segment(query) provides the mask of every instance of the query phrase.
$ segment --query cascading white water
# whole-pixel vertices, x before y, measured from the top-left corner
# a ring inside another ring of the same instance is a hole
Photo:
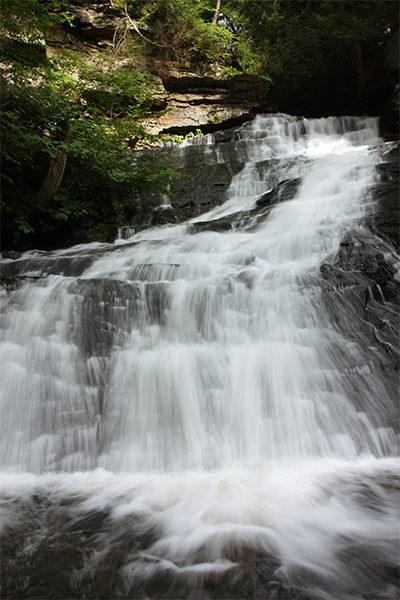
[[[281,115],[260,117],[241,128],[235,147],[247,164],[233,179],[224,204],[184,225],[148,230],[112,246],[91,245],[50,254],[26,256],[25,286],[3,294],[1,353],[1,450],[6,498],[20,497],[36,488],[47,489],[57,497],[79,498],[78,513],[110,506],[113,521],[137,514],[160,533],[148,552],[157,561],[146,567],[137,558],[122,569],[120,577],[129,582],[173,568],[195,573],[231,569],[241,543],[255,551],[279,557],[281,578],[329,593],[356,594],[354,566],[347,567],[337,558],[346,538],[369,545],[378,538],[379,553],[393,552],[393,506],[380,488],[382,511],[380,520],[360,507],[356,491],[390,475],[397,465],[395,437],[391,428],[381,427],[353,405],[341,367],[347,361],[362,374],[366,386],[359,394],[376,394],[376,402],[384,404],[384,391],[361,349],[332,326],[322,305],[319,266],[336,251],[344,234],[359,223],[370,207],[369,188],[376,182],[375,168],[380,156],[370,148],[379,142],[376,119],[323,119],[310,122]],[[301,184],[293,199],[274,206],[267,220],[254,229],[190,234],[191,225],[254,208],[259,197],[281,181],[301,177]],[[44,278],[46,260],[75,260],[90,259],[79,277],[64,275],[64,268]],[[359,586],[368,587],[368,577],[363,570]]]

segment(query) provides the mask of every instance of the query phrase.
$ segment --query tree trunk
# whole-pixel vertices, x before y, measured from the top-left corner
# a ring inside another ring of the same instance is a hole
[[[212,24],[215,25],[217,24],[217,21],[219,13],[220,8],[221,0],[217,0],[217,2],[214,15],[213,17]]]
[[[340,55],[338,58],[336,68],[336,75],[335,96],[335,100],[338,106],[341,107],[345,101],[346,91],[346,64],[344,55]]]
[[[52,161],[51,159],[45,178],[45,179],[40,189],[36,194],[36,198],[39,204],[43,207],[47,207],[56,193],[59,191],[63,177],[65,169],[67,158],[65,151],[61,150]],[[60,141],[67,144],[69,140],[69,125],[67,120],[62,124],[63,134]]]
[[[365,88],[365,79],[364,66],[361,46],[360,42],[357,42],[354,47],[355,55],[356,80],[357,88],[357,96],[359,99],[363,95]]]

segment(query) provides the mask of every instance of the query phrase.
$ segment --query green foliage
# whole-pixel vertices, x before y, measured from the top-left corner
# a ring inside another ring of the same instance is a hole
[[[221,62],[229,60],[233,39],[232,33],[221,23],[214,27],[211,22],[215,7],[213,2],[202,0],[151,0],[138,0],[129,3],[130,11],[139,24],[149,31],[146,37],[148,42],[146,47],[147,52],[167,60],[177,61],[183,64],[193,63],[206,65],[216,61]]]
[[[142,115],[141,109],[151,103],[154,84],[154,77],[150,74],[136,72],[123,67],[115,68],[110,57],[102,57],[102,59],[93,64],[82,61],[79,71],[79,83],[77,89],[80,95],[89,103],[96,107],[100,114],[109,113],[110,117],[126,116],[137,117]]]
[[[146,104],[150,101],[153,80],[151,76],[123,68],[114,68],[109,57],[89,63],[68,53],[54,60],[46,60],[40,66],[28,67],[17,60],[9,65],[1,79],[2,181],[1,191],[2,227],[12,233],[16,242],[22,235],[37,231],[53,231],[65,222],[71,230],[79,223],[90,223],[99,220],[116,224],[127,224],[123,209],[130,203],[132,193],[151,186],[166,191],[168,183],[175,174],[166,165],[150,157],[139,157],[134,162],[128,151],[127,142],[134,137],[144,143],[153,141],[135,121],[147,113]],[[50,163],[61,151],[67,155],[66,167],[60,189],[46,206],[39,201],[37,194],[44,181]],[[67,121],[70,129],[69,144],[61,141]],[[123,119],[114,118],[123,115]]]
[[[33,90],[28,87],[19,87],[10,84],[2,77],[1,96],[2,100],[1,121],[2,141],[1,198],[3,221],[2,226],[13,229],[15,240],[19,237],[21,232],[26,233],[34,230],[30,217],[36,210],[41,209],[34,195],[40,186],[45,165],[63,149],[60,141],[61,123],[76,115],[76,109],[61,97],[45,87],[39,86]]]
[[[126,65],[115,67],[115,58],[103,54],[89,61],[70,51],[64,51],[51,61],[46,73],[46,81],[54,89],[66,94],[72,99],[80,99],[80,102],[89,107],[93,116],[107,116],[111,118],[129,117],[131,119],[136,119],[143,116],[143,112],[152,104],[152,97],[155,81],[155,77],[151,74],[139,72]]]
[[[46,53],[45,46],[39,43],[26,43],[22,41],[3,37],[1,45],[2,56],[2,60],[7,62],[12,61],[22,66],[34,67],[46,63]]]
[[[177,145],[181,144],[184,140],[192,138],[198,136],[203,136],[203,135],[202,131],[198,128],[194,132],[190,132],[185,135],[179,135],[171,136],[167,135],[163,137],[164,144],[165,143],[171,143],[175,145]]]
[[[43,33],[50,24],[57,23],[70,22],[70,17],[67,12],[59,9],[58,4],[55,0],[0,0],[0,10],[2,25],[2,42],[5,37],[31,43],[34,42],[43,41]]]
[[[209,124],[214,124],[218,123],[220,119],[218,113],[219,112],[215,112],[212,114],[209,113],[208,119],[207,120]]]
[[[271,78],[275,81],[279,81],[282,87],[293,92],[304,85],[308,80],[320,85],[323,80],[326,86],[331,85],[330,77],[335,77],[340,63],[345,63],[349,72],[354,79],[361,76],[360,52],[366,56],[379,50],[379,44],[385,43],[390,37],[390,31],[394,31],[398,26],[398,7],[395,2],[383,0],[378,1],[352,2],[345,0],[298,0],[294,1],[276,0],[259,0],[255,3],[244,0],[226,0],[222,2],[225,8],[227,24],[240,38],[239,46],[244,43],[243,58],[238,59],[243,68]],[[251,54],[246,47],[246,42],[255,52],[254,64]]]
[[[216,66],[223,67],[226,74],[234,76],[240,73],[255,75],[261,74],[268,75],[264,53],[266,44],[260,43],[265,32],[260,33],[262,26],[278,19],[276,2],[271,0],[259,0],[253,3],[246,0],[221,0],[220,17],[215,26],[212,22],[216,4],[214,0],[131,0],[126,5],[132,18],[146,31],[145,44],[146,52],[158,58],[175,61],[187,66],[195,66],[204,72],[212,72]]]
[[[72,125],[71,141],[68,147],[68,170],[65,175],[64,181],[71,198],[79,199],[90,210],[90,214],[100,217],[107,222],[111,222],[121,225],[126,223],[123,210],[129,204],[133,192],[139,192],[150,187],[155,187],[166,193],[169,181],[176,173],[154,156],[132,156],[126,149],[126,140],[134,135],[144,135],[139,127],[124,122],[108,121],[100,118],[75,121]]]
[[[131,193],[152,186],[166,191],[168,183],[175,173],[165,165],[151,157],[139,157],[134,161],[127,151],[127,141],[134,136],[144,139],[145,135],[142,128],[129,121],[111,121],[102,116],[82,118],[83,109],[78,102],[74,102],[58,90],[44,84],[35,88],[10,86],[3,80],[1,121],[2,135],[2,201],[3,227],[13,230],[15,241],[24,233],[32,232],[38,225],[44,231],[55,229],[60,222],[67,221],[73,226],[76,221],[100,219],[119,224],[126,224],[124,209],[129,203]],[[46,165],[61,151],[67,152],[67,163],[61,187],[48,206],[41,206],[36,195],[43,180]],[[70,140],[68,144],[61,142],[62,124],[70,121]]]

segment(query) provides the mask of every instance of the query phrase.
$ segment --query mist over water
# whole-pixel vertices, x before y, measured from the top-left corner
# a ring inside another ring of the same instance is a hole
[[[329,315],[324,304],[320,265],[334,256],[347,232],[362,229],[362,220],[372,209],[371,187],[378,182],[376,167],[384,150],[375,118],[298,119],[284,115],[265,115],[240,128],[234,146],[245,167],[234,176],[224,204],[184,224],[148,230],[111,245],[93,244],[50,253],[28,252],[17,261],[21,284],[2,291],[0,364],[1,448],[6,597],[119,598],[189,598],[397,599],[398,523],[398,464],[395,432],[380,415],[387,403],[387,389],[376,364],[383,360],[378,349],[343,334]],[[287,179],[301,179],[294,197],[274,206],[266,219],[241,226],[235,215],[254,211],[261,196]],[[177,151],[184,157],[190,144],[202,144],[210,162],[223,160],[211,135],[185,142]],[[192,233],[194,226],[232,216],[232,231]],[[49,547],[60,562],[51,568]],[[14,565],[24,563],[23,579]],[[18,546],[18,558],[12,554],[13,543]],[[349,306],[349,324],[355,318]]]

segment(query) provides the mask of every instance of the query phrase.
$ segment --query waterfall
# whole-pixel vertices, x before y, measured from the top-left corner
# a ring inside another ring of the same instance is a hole
[[[224,204],[183,224],[121,234],[115,244],[90,244],[48,253],[31,251],[14,260],[2,260],[8,278],[2,293],[1,332],[1,454],[7,589],[18,589],[17,597],[75,597],[240,598],[244,597],[352,599],[396,597],[396,434],[386,419],[380,418],[390,400],[380,365],[386,363],[383,351],[338,327],[326,307],[327,286],[320,267],[337,256],[342,240],[352,231],[362,231],[363,220],[373,209],[372,187],[379,181],[376,169],[386,145],[380,140],[376,118],[299,119],[285,115],[264,115],[238,129],[233,145],[244,166],[233,178]],[[289,180],[298,181],[291,197],[270,207],[261,216],[257,212],[264,196]],[[49,546],[62,557],[74,547],[73,557],[54,562],[59,583],[37,584],[37,565],[49,570]],[[210,136],[187,141],[178,151],[183,157],[193,144],[203,147],[210,160],[221,160]],[[24,578],[17,574],[8,544],[21,538],[19,554],[28,566]],[[233,226],[225,232],[212,231],[212,223],[230,217]],[[346,311],[350,331],[358,329],[353,308]],[[23,539],[24,527],[29,532],[30,546]],[[393,265],[399,259],[388,249]]]

